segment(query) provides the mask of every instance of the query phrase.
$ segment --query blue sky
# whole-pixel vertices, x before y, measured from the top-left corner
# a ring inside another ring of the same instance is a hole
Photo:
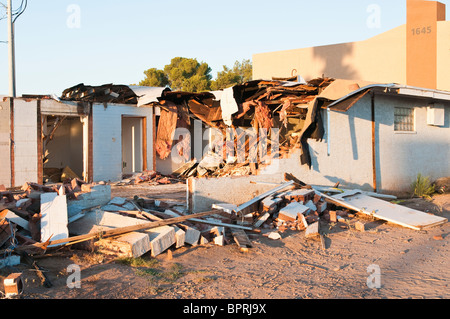
[[[144,78],[143,71],[153,67],[162,69],[173,57],[180,56],[192,58],[208,63],[213,70],[213,76],[222,69],[222,65],[232,66],[236,60],[251,59],[252,54],[265,52],[363,40],[406,23],[406,0],[329,0],[315,1],[293,0],[229,0],[220,2],[199,0],[158,0],[98,1],[72,0],[28,0],[27,10],[16,20],[15,29],[17,94],[61,94],[64,89],[80,83],[98,85],[107,83],[124,84],[137,83]],[[6,43],[0,43],[0,95],[8,95],[8,52]],[[368,27],[367,20],[372,13],[366,11],[372,3],[380,8],[380,23],[378,27]],[[7,29],[6,18],[0,21],[0,41],[7,41]],[[21,0],[13,0],[13,8],[19,7]],[[5,9],[0,6],[0,18],[5,15]],[[79,15],[70,8],[79,8]],[[443,2],[450,6],[450,1]],[[0,2],[6,4],[6,0]]]

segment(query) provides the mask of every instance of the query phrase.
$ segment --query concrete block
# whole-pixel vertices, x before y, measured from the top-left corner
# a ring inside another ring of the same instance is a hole
[[[336,223],[337,221],[337,212],[335,211],[329,211],[329,216],[330,222]]]
[[[199,240],[199,244],[201,245],[205,245],[209,243],[208,239],[203,236],[201,236]]]
[[[304,205],[310,209],[312,211],[317,211],[317,207],[313,202],[312,200],[308,200]]]
[[[148,222],[145,220],[124,216],[117,213],[98,210],[86,213],[84,217],[75,221],[69,225],[70,232],[77,235],[86,234],[92,232],[96,232],[102,229],[110,229],[143,224]],[[175,228],[171,226],[163,226],[139,232],[148,237],[150,245],[146,245],[146,240],[142,238],[142,235],[133,235],[124,239],[121,237],[129,235],[128,233],[113,239],[118,239],[117,246],[123,246],[123,242],[127,242],[129,247],[134,247],[133,244],[140,248],[135,249],[147,249],[147,251],[152,250],[152,255],[156,256],[171,246],[176,243],[176,239]]]
[[[192,245],[194,245],[198,244],[200,238],[201,232],[198,230],[192,227],[184,225],[179,225],[185,232],[185,243]]]
[[[171,246],[176,243],[176,237],[174,227],[166,226],[163,226],[144,231],[149,235],[151,247],[151,255],[154,257],[158,255],[163,252]]]
[[[107,238],[97,241],[94,245],[98,247],[99,251],[103,253],[116,255],[122,257],[127,257],[136,258],[141,256],[151,250],[150,240],[148,234],[137,232],[132,232],[114,238],[114,239]]]
[[[47,241],[51,236],[51,241],[61,239],[68,238],[69,234],[68,225],[68,217],[67,202],[66,195],[58,195],[57,193],[50,192],[44,193],[40,195],[41,201],[40,205],[41,215],[42,215],[40,220],[41,230],[41,241]]]
[[[323,201],[320,201],[316,204],[317,210],[318,213],[323,213],[327,208],[327,202]]]
[[[354,225],[356,230],[363,232],[367,229],[365,229],[365,224],[363,222],[359,221],[356,221]]]
[[[13,273],[4,279],[4,285],[5,295],[7,298],[21,294],[23,290],[23,286],[22,273]]]
[[[111,200],[111,185],[105,185],[99,184],[97,185],[90,186],[90,192],[84,193],[78,196],[76,200],[71,200],[67,203],[69,210],[72,206],[76,206],[85,209],[92,208],[98,206],[103,206],[108,204]],[[85,185],[83,183],[82,187]]]
[[[283,201],[283,199],[279,197],[274,197],[271,196],[267,197],[261,201],[262,209],[265,212],[273,213],[277,208],[279,204]]]
[[[277,240],[281,239],[281,235],[277,232],[272,232],[268,234],[268,238],[272,239],[273,240]]]
[[[289,192],[285,194],[285,198],[288,200],[292,201],[296,201],[305,203],[309,201],[314,199],[315,194],[314,190],[308,189],[297,189]]]
[[[223,235],[218,236],[214,237],[214,244],[216,245],[223,246],[225,244],[225,240]]]
[[[28,231],[30,230],[29,228],[29,224],[28,220],[26,220],[19,216],[13,212],[9,210],[8,211],[5,217],[7,219],[11,222],[17,225],[18,225]]]
[[[183,247],[185,243],[185,240],[186,234],[184,230],[175,226],[173,226],[173,227],[175,231],[175,236],[176,242],[175,247],[178,248]]]
[[[298,216],[298,218],[299,224],[302,229],[306,229],[308,226],[308,224],[304,215],[304,214],[299,213]]]
[[[279,219],[287,221],[296,221],[297,219],[297,214],[305,214],[308,212],[309,208],[302,204],[298,202],[291,202],[286,206],[279,211],[278,216]]]
[[[312,238],[320,236],[319,229],[319,223],[318,221],[311,224],[306,228],[305,235],[306,238]]]

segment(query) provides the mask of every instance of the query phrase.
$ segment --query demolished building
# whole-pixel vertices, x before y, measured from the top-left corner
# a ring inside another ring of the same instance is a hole
[[[124,175],[151,170],[192,180],[188,184],[192,207],[196,206],[194,198],[201,195],[203,183],[208,190],[214,183],[214,177],[236,178],[242,176],[255,182],[279,182],[283,173],[288,171],[300,176],[310,184],[332,185],[338,182],[347,187],[384,192],[405,191],[419,172],[434,179],[450,175],[448,161],[450,92],[398,85],[325,78],[319,78],[306,82],[300,82],[293,79],[254,80],[219,91],[195,93],[172,91],[168,88],[153,88],[118,85],[88,86],[81,84],[65,90],[61,97],[41,96],[24,96],[20,98],[3,98],[0,109],[2,122],[1,141],[3,166],[0,183],[8,187],[20,186],[27,182],[61,181],[61,177],[77,177],[87,182],[121,180]],[[223,178],[219,184],[226,185]]]
[[[104,253],[136,258],[148,252],[155,256],[173,247],[203,245],[210,242],[219,245],[235,241],[243,252],[252,246],[244,231],[263,233],[276,240],[285,229],[305,231],[305,238],[320,237],[319,219],[332,224],[355,213],[383,220],[416,230],[442,225],[447,219],[411,209],[382,200],[392,198],[384,194],[398,190],[415,177],[417,169],[433,176],[450,176],[448,161],[450,92],[394,85],[321,78],[304,83],[290,79],[255,80],[220,91],[195,93],[171,91],[167,88],[143,88],[109,85],[97,87],[78,85],[64,91],[62,97],[26,96],[17,99],[5,98],[0,104],[3,150],[10,150],[10,157],[3,158],[10,170],[9,176],[2,171],[0,207],[3,252],[42,254],[48,249],[92,240],[95,247]],[[154,199],[111,197],[111,186],[107,181],[123,181],[124,176],[139,172],[133,182],[148,181],[161,169],[168,169],[169,175],[187,178],[187,203],[180,208]],[[23,181],[22,189],[7,189]],[[1,263],[19,262],[11,257]],[[364,222],[356,224],[364,231]],[[341,189],[325,186],[340,185]]]

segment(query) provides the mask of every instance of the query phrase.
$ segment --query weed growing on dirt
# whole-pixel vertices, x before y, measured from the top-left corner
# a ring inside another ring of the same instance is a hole
[[[163,276],[166,281],[171,281],[169,282],[175,281],[185,275],[185,272],[183,271],[183,267],[179,264],[176,263],[172,265],[171,266],[168,272],[163,273]]]
[[[94,251],[95,252],[82,252],[74,254],[71,258],[75,264],[87,263],[92,265],[96,264],[100,264],[104,262],[106,257],[102,254],[98,252]]]
[[[140,257],[136,258],[128,257],[121,257],[115,261],[121,264],[126,265],[133,267],[153,267],[157,266],[159,262],[158,260],[153,258],[151,259],[147,259]]]
[[[135,274],[142,277],[153,278],[160,278],[161,276],[161,271],[157,269],[153,268],[146,268],[144,269],[140,269],[136,270]]]
[[[135,271],[136,275],[147,278],[151,280],[156,280],[160,279],[166,282],[173,282],[187,274],[183,271],[183,267],[179,264],[176,263],[171,265],[167,270],[163,268],[156,263],[153,264],[140,261],[129,261],[125,260],[125,263],[132,265],[134,264],[134,267],[140,268]]]
[[[429,199],[431,195],[435,192],[435,189],[428,177],[423,176],[419,173],[417,176],[415,181],[411,184],[411,188],[413,192],[413,197],[415,196]]]

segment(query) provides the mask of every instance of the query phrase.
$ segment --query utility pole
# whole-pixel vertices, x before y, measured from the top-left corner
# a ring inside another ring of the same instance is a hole
[[[14,38],[14,27],[12,13],[12,0],[8,0],[7,5],[7,13],[8,35],[8,41],[9,63],[9,97],[16,97],[15,76],[15,61]]]

